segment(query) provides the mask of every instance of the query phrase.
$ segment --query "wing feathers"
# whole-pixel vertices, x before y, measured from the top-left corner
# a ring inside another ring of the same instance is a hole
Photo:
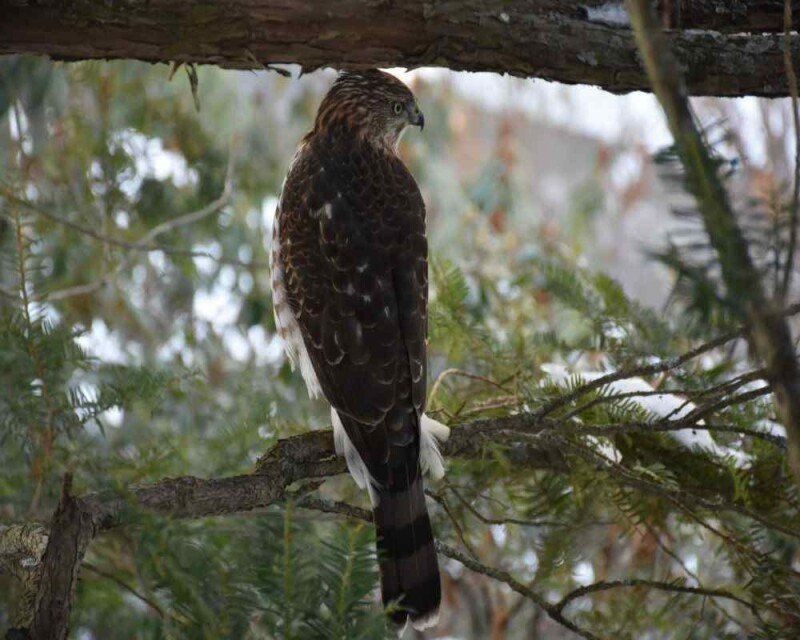
[[[400,160],[363,142],[309,138],[289,172],[281,197],[276,232],[275,272],[283,274],[283,301],[291,311],[318,384],[332,408],[335,443],[358,485],[370,491],[378,533],[384,603],[401,599],[397,620],[403,624],[409,616],[416,625],[433,618],[440,598],[439,573],[420,475],[422,467],[436,475],[444,472],[433,431],[419,430],[425,403],[427,310],[427,243],[425,239],[425,208],[416,183]]]

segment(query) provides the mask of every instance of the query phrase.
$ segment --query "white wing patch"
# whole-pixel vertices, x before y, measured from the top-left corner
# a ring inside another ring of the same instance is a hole
[[[412,621],[413,628],[419,631],[438,625],[439,615],[439,608],[429,613],[425,616]]]
[[[421,422],[420,462],[423,473],[429,474],[431,478],[438,480],[444,476],[445,471],[444,460],[439,448],[439,443],[444,442],[449,438],[450,430],[447,426],[423,414]]]
[[[347,433],[336,410],[331,407],[331,419],[333,427],[335,450],[338,455],[344,456],[350,473],[359,488],[368,490],[371,502],[374,507],[378,504],[377,485]],[[449,427],[423,414],[421,424],[420,461],[422,472],[437,480],[443,478],[445,471],[444,460],[438,445],[448,439],[450,434]]]
[[[375,488],[377,484],[371,475],[356,448],[349,437],[336,410],[332,406],[331,411],[331,419],[333,427],[335,449],[338,454],[344,456],[350,473],[359,488],[368,490],[371,503],[373,507],[378,505],[378,496]]]
[[[301,331],[288,302],[288,297],[285,284],[285,276],[280,257],[280,204],[274,220],[270,262],[272,269],[272,289],[274,316],[279,335],[284,340],[284,347],[290,362],[292,370],[299,368],[308,390],[309,395],[313,398],[321,397],[322,391],[304,342]],[[292,162],[292,166],[300,153],[299,149]]]

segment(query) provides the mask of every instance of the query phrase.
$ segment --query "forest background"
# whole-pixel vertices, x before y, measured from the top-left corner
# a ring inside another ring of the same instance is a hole
[[[658,104],[653,96],[613,97],[596,89],[427,69],[405,74],[426,115],[426,131],[405,136],[400,152],[420,184],[428,209],[431,244],[430,411],[465,434],[452,445],[447,478],[428,487],[445,575],[442,624],[427,637],[477,638],[672,637],[710,638],[787,637],[800,627],[798,495],[786,465],[786,442],[763,371],[750,356],[691,199],[684,194]],[[5,537],[51,517],[68,471],[75,494],[121,495],[168,477],[220,478],[248,474],[279,439],[328,426],[326,406],[309,401],[301,380],[287,365],[271,314],[268,252],[277,194],[296,144],[309,127],[333,71],[309,74],[182,69],[136,62],[58,63],[24,56],[0,58],[0,513]],[[376,602],[372,528],[362,521],[365,499],[345,476],[293,484],[277,503],[244,513],[185,519],[125,506],[130,523],[96,537],[82,562],[71,626],[74,638],[391,638]],[[791,99],[692,100],[769,291],[780,292],[787,270],[795,152]],[[0,624],[23,623],[34,604],[25,584],[40,560],[32,550],[2,557]],[[783,297],[788,316],[798,312],[791,286]],[[514,416],[535,416],[535,424],[513,423]],[[45,544],[41,528],[27,537]]]

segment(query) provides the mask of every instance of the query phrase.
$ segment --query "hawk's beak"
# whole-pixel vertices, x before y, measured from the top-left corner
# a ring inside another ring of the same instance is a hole
[[[425,122],[424,115],[419,109],[418,107],[414,106],[410,113],[409,117],[409,121],[411,125],[419,126],[423,131]]]

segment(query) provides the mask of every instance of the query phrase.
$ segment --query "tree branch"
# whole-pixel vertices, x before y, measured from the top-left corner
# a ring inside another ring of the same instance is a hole
[[[554,607],[561,612],[569,603],[578,598],[600,591],[618,588],[644,587],[679,593],[698,595],[709,597],[729,599],[744,605],[753,612],[757,614],[757,608],[751,603],[725,590],[721,590],[687,586],[682,584],[643,579],[626,579],[620,580],[601,581],[578,588],[564,596]]]
[[[276,63],[297,63],[306,71],[325,66],[345,67],[444,66],[454,70],[491,71],[569,83],[593,84],[616,93],[650,89],[637,55],[635,43],[624,19],[608,21],[593,8],[620,3],[591,0],[528,0],[511,4],[500,0],[373,2],[350,0],[312,0],[305,2],[227,0],[204,4],[200,10],[191,0],[153,1],[133,0],[120,7],[83,0],[0,0],[0,54],[37,53],[63,60],[131,58],[152,62],[214,64],[226,68],[257,69]],[[776,16],[772,0],[752,3],[752,10],[727,9],[724,0],[696,0],[678,3],[678,19],[666,14],[666,20],[690,31],[669,33],[670,44],[685,70],[691,94],[729,96],[787,96],[787,77],[781,72],[783,33],[740,35],[693,31],[729,23],[739,31],[769,27],[780,32],[780,8]],[[800,55],[800,37],[790,36],[793,55]]]
[[[66,640],[73,595],[81,562],[86,549],[94,534],[89,514],[83,507],[82,502],[71,495],[72,476],[68,473],[64,478],[60,501],[51,525],[49,538],[42,562],[41,580],[36,600],[35,612],[29,634],[33,640]]]
[[[143,252],[160,251],[167,254],[194,257],[207,257],[219,263],[226,263],[249,267],[266,266],[254,262],[246,264],[236,260],[215,257],[206,252],[178,249],[154,243],[159,236],[181,227],[193,224],[219,211],[230,202],[233,189],[233,176],[235,149],[230,149],[223,189],[219,197],[199,209],[192,211],[169,220],[150,229],[137,240],[127,240],[111,237],[93,229],[54,214],[38,204],[19,197],[10,190],[0,185],[0,195],[10,202],[27,209],[56,223],[111,246],[115,246],[132,251],[139,251]],[[118,263],[114,269],[95,281],[46,293],[47,301],[56,301],[78,295],[87,295],[104,287],[127,268],[134,257],[128,254]]]
[[[41,575],[41,560],[45,552],[48,540],[47,530],[38,523],[33,522],[0,527],[0,570],[4,570],[19,580],[22,588],[22,595],[11,620],[16,627],[23,628],[29,627],[33,619]]]

